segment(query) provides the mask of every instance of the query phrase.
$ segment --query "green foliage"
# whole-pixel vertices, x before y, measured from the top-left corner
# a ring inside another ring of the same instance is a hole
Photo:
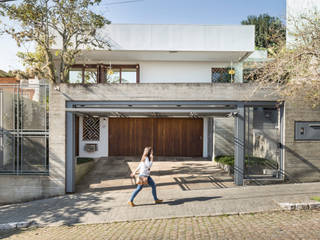
[[[92,158],[77,158],[77,163],[78,165],[81,164],[94,161],[94,159]]]
[[[319,196],[315,196],[310,198],[312,199],[310,200],[314,200],[320,202],[320,197]]]
[[[280,18],[276,17],[272,17],[267,14],[262,14],[258,16],[248,16],[247,19],[242,21],[241,24],[244,25],[255,25],[255,44],[257,48],[271,49],[277,46],[279,42],[284,41],[285,41],[286,33],[286,29]]]
[[[99,38],[97,31],[110,22],[102,16],[94,12],[93,8],[101,2],[101,0],[63,0],[59,1],[53,0],[23,0],[12,4],[6,3],[0,3],[0,15],[8,17],[11,21],[12,25],[3,25],[2,30],[16,40],[18,46],[27,42],[34,42],[38,46],[36,53],[19,53],[19,55],[24,61],[26,66],[30,68],[37,74],[44,76],[53,82],[58,82],[58,80],[65,82],[68,80],[68,74],[70,67],[74,63],[76,56],[80,53],[81,49],[88,48],[100,48],[109,46],[107,42]],[[56,73],[54,65],[54,58],[58,58],[60,62],[60,72]],[[62,48],[58,50],[52,50],[56,43]],[[59,75],[59,79],[55,78]]]

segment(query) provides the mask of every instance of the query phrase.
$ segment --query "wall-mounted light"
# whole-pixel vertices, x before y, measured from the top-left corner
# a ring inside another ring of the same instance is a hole
[[[109,65],[107,72],[108,75],[113,75],[114,74],[114,70],[113,72],[111,62],[110,60]]]

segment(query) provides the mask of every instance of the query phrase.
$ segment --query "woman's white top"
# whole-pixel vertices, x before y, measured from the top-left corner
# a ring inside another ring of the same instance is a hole
[[[141,170],[139,171],[139,175],[150,176],[150,171],[152,164],[152,160],[151,162],[147,156],[144,162],[140,162],[140,163],[137,169]]]

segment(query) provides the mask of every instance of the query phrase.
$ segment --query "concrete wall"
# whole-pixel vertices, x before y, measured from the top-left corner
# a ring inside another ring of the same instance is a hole
[[[230,117],[232,118],[214,118],[214,143],[215,141],[214,148],[214,157],[225,155],[234,155],[234,118]]]
[[[286,103],[285,108],[285,160],[284,164],[285,168],[284,170],[288,178],[293,181],[320,181],[320,141],[295,141],[294,136],[294,121],[319,121],[320,117],[320,108],[314,109],[310,108],[303,102],[298,100],[294,103]]]
[[[144,83],[146,84],[94,84],[90,85],[72,84],[60,84],[60,91],[54,90],[53,93],[53,97],[61,99],[65,101],[74,101],[87,100],[95,101],[99,100],[104,101],[118,100],[129,101],[136,101],[141,100],[145,101],[160,100],[166,101],[173,100],[201,100],[224,101],[276,101],[277,97],[276,95],[271,93],[266,95],[266,91],[272,91],[272,89],[259,89],[253,84],[248,84],[236,83],[232,84],[224,83],[172,83],[168,84],[164,83],[159,84]]]

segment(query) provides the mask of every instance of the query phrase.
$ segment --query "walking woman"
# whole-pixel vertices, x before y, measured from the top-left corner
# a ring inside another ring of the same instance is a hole
[[[138,185],[135,191],[133,192],[128,204],[133,207],[136,205],[133,203],[134,199],[137,195],[142,189],[144,185],[150,185],[152,189],[152,194],[156,205],[157,204],[163,202],[157,198],[156,187],[156,186],[153,180],[150,176],[150,170],[154,159],[153,156],[153,151],[151,147],[145,147],[141,160],[139,165],[135,171],[131,173],[130,177],[134,177],[137,171],[139,170],[139,178]]]

